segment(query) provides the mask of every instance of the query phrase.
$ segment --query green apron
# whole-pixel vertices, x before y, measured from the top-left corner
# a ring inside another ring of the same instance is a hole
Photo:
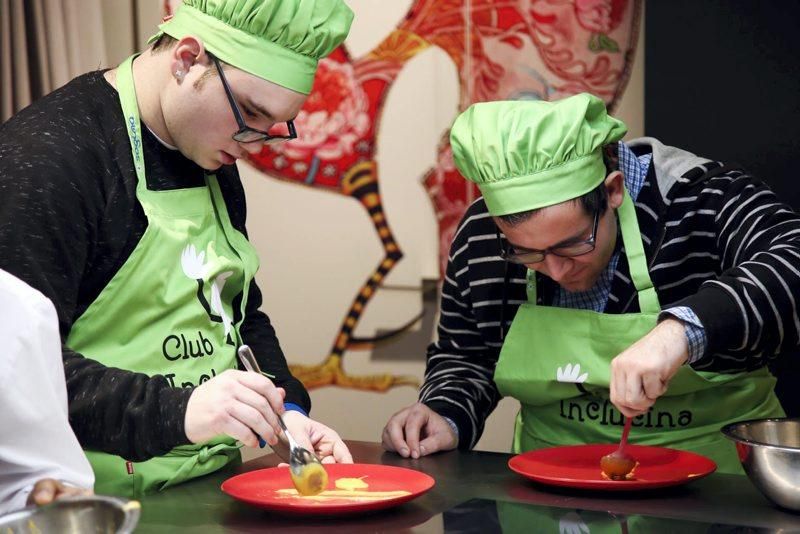
[[[611,360],[655,327],[660,307],[648,270],[633,204],[626,190],[618,215],[632,279],[637,290],[641,313],[606,314],[585,310],[536,305],[535,272],[528,271],[528,302],[520,306],[502,348],[494,377],[501,394],[518,399],[522,405],[516,420],[513,448],[514,453],[555,446],[594,443],[614,443],[620,439],[623,417],[608,400]],[[668,390],[647,413],[634,418],[630,438],[634,444],[663,446],[694,451],[713,459],[721,472],[742,473],[734,447],[720,434],[720,427],[730,422],[756,418],[785,416],[774,392],[775,379],[765,367],[749,373],[727,374],[694,371],[689,365],[683,365],[671,380]]]
[[[619,516],[606,512],[558,508],[498,501],[496,507],[502,532],[509,533],[529,532],[561,534],[619,534],[625,532],[655,534],[706,534],[709,530],[710,524],[681,520],[637,515]]]
[[[133,81],[131,56],[119,66],[117,83],[137,175],[136,195],[148,220],[147,228],[134,251],[97,298],[75,322],[66,341],[70,348],[105,365],[150,375],[163,374],[174,387],[194,387],[229,369],[236,368],[236,348],[240,342],[238,329],[244,316],[249,285],[258,267],[257,255],[245,236],[233,228],[216,177],[207,175],[206,186],[166,191],[151,191],[147,189],[140,131],[141,126]],[[214,471],[240,458],[237,443],[228,437],[219,437],[204,444],[177,447],[165,455],[143,462],[128,462],[120,457],[96,451],[86,450],[96,476],[95,489],[98,493],[138,497]],[[234,324],[233,301],[241,297],[240,320]]]

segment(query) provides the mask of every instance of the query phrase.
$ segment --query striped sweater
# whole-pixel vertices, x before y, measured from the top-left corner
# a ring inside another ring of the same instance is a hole
[[[761,368],[782,351],[798,346],[800,326],[796,301],[800,299],[800,217],[779,201],[767,186],[741,169],[705,159],[650,138],[642,138],[628,144],[637,155],[653,153],[646,180],[635,205],[648,265],[662,307],[687,306],[697,315],[706,332],[705,352],[690,365],[696,370],[732,373]],[[469,207],[454,237],[442,289],[438,339],[428,347],[425,379],[420,391],[420,401],[457,424],[460,449],[471,449],[481,436],[485,421],[501,397],[492,378],[501,347],[500,316],[504,316],[507,331],[519,305],[526,300],[524,266],[508,264],[509,282],[505,288],[506,307],[503,311],[505,261],[500,259],[495,226],[481,198]],[[605,313],[624,313],[640,311],[624,253],[616,268]],[[557,285],[539,274],[539,297],[545,305],[552,301]]]

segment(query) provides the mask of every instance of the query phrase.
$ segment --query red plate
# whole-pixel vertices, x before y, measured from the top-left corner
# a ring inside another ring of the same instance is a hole
[[[430,490],[436,484],[433,478],[421,472],[404,468],[373,464],[325,464],[329,479],[327,490],[336,490],[335,481],[341,478],[362,478],[368,485],[367,491],[373,492],[386,491],[408,491],[408,494],[371,501],[361,501],[345,498],[333,498],[323,501],[301,496],[287,496],[276,493],[279,489],[294,489],[290,476],[288,467],[279,467],[257,470],[235,476],[222,483],[222,491],[241,501],[275,511],[294,514],[346,514],[392,507],[411,500]]]
[[[694,453],[668,448],[631,445],[626,449],[639,463],[634,472],[635,478],[631,480],[619,481],[608,480],[601,475],[600,462],[601,457],[614,451],[619,447],[615,444],[556,447],[531,451],[513,457],[508,464],[512,470],[530,479],[543,484],[574,488],[613,491],[621,491],[656,488],[679,485],[707,476],[716,470],[716,464],[708,458]]]

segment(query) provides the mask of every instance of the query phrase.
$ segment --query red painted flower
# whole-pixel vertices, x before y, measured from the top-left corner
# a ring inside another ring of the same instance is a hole
[[[298,138],[287,143],[272,145],[273,150],[294,159],[309,159],[313,154],[323,160],[336,160],[347,154],[351,154],[357,141],[363,138],[369,129],[368,100],[360,85],[356,82],[352,65],[323,58],[319,64],[311,94],[295,120]]]
[[[622,19],[627,0],[575,0],[575,10],[578,21],[582,27],[594,33],[598,33],[607,34],[617,27]]]

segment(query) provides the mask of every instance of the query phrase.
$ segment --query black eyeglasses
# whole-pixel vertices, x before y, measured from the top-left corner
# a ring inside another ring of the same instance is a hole
[[[500,257],[506,261],[519,264],[529,264],[542,262],[548,254],[550,254],[561,257],[577,257],[588,253],[594,250],[596,246],[596,237],[598,226],[600,210],[595,210],[593,225],[591,234],[588,239],[562,245],[547,248],[543,250],[531,249],[527,249],[513,246],[508,243],[501,240],[499,229],[496,230],[497,234],[497,238],[500,243]]]
[[[218,72],[237,123],[240,129],[231,136],[234,140],[241,143],[249,143],[258,142],[273,143],[297,138],[295,127],[292,119],[285,123],[288,135],[267,132],[247,126],[241,112],[228,83],[219,62],[215,56],[208,54],[214,63]],[[282,129],[284,123],[278,123],[275,127]]]

